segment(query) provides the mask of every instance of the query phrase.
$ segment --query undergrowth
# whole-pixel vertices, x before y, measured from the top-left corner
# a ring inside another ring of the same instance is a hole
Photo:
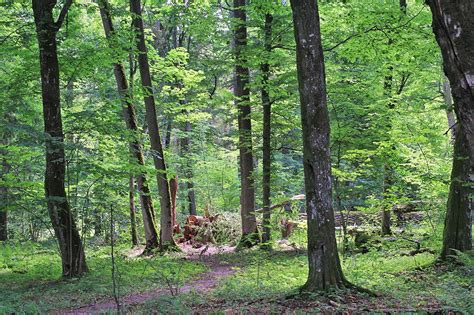
[[[435,264],[441,244],[439,233],[426,233],[430,226],[415,226],[407,229],[390,237],[380,238],[370,245],[367,253],[359,253],[352,245],[346,253],[341,253],[341,261],[345,276],[352,283],[377,293],[378,297],[374,298],[367,297],[383,307],[397,309],[426,309],[438,305],[445,309],[474,314],[474,298],[471,291],[474,286],[474,255],[470,253],[458,255],[458,259],[462,266],[446,265],[440,267]],[[296,293],[306,280],[307,274],[307,256],[303,250],[293,250],[268,252],[252,250],[235,257],[231,254],[224,256],[225,260],[238,265],[236,274],[222,281],[220,286],[213,293],[216,300],[254,300],[288,296]],[[304,244],[298,244],[297,240],[302,239],[300,234],[306,231],[297,231],[290,241],[296,247],[304,248]],[[430,248],[430,251],[413,255],[416,245],[413,240],[419,241],[421,248]]]
[[[112,296],[110,248],[106,247],[88,247],[86,254],[90,272],[83,277],[69,280],[60,279],[61,269],[60,258],[53,243],[6,242],[0,245],[0,313],[31,313],[46,312],[50,310],[86,305],[95,301]],[[125,245],[119,245],[116,249],[119,254],[116,259],[118,274],[119,295],[168,287],[167,279],[171,279],[178,285],[205,271],[205,266],[199,263],[186,261],[172,257],[164,256],[128,258],[124,254],[129,247]]]
[[[371,235],[365,246],[366,252],[354,245],[354,238],[349,238],[349,246],[340,255],[344,274],[350,282],[377,293],[377,297],[363,296],[364,301],[379,309],[412,310],[445,309],[474,315],[474,299],[471,291],[474,286],[474,253],[457,253],[450,264],[438,264],[437,259],[441,244],[441,227],[427,224],[407,226],[386,237]],[[178,291],[172,291],[207,269],[204,265],[194,261],[182,260],[180,255],[129,258],[126,254],[129,250],[127,245],[118,245],[117,250],[117,264],[120,295],[143,292],[159,288],[169,289],[170,293],[127,310],[146,313],[152,310],[159,313],[189,313],[194,305],[205,305],[218,301],[224,306],[233,307],[243,302],[265,300],[271,305],[276,299],[283,299],[289,295],[294,295],[307,279],[307,257],[305,251],[305,230],[303,224],[286,242],[274,242],[272,250],[265,251],[255,248],[238,252],[219,254],[220,263],[232,264],[236,272],[220,281],[216,289],[207,294],[196,292],[175,296]],[[59,279],[61,264],[54,242],[33,243],[6,242],[0,245],[0,313],[36,313],[89,304],[112,296],[110,251],[109,247],[91,246],[87,247],[87,257],[91,272],[79,279],[65,280]],[[337,301],[337,297],[345,292],[335,292],[329,299]],[[279,236],[275,233],[274,240]]]

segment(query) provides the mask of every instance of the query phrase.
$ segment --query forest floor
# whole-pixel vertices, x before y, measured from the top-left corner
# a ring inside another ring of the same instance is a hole
[[[189,282],[184,284],[179,283],[179,274],[173,275],[178,279],[172,279],[175,277],[169,277],[165,280],[167,287],[139,293],[133,293],[121,296],[117,300],[114,298],[110,298],[99,301],[80,307],[56,310],[52,311],[53,313],[64,314],[85,314],[109,312],[111,311],[132,312],[135,306],[158,299],[164,296],[174,296],[186,294],[192,292],[204,294],[215,288],[218,284],[220,279],[230,275],[235,272],[233,266],[219,259],[219,254],[226,253],[233,251],[236,247],[224,246],[220,247],[212,246],[208,246],[196,249],[190,246],[181,245],[184,256],[182,259],[203,263],[208,269],[208,270]],[[144,247],[140,246],[126,253],[129,258],[136,257],[143,251]]]
[[[379,313],[398,312],[446,313],[452,311],[474,315],[474,256],[470,253],[460,256],[457,264],[439,265],[435,264],[440,244],[439,236],[427,236],[429,227],[420,225],[410,232],[404,231],[387,238],[378,238],[370,245],[367,253],[362,253],[353,248],[340,255],[345,275],[349,281],[374,292],[377,296],[351,291],[340,291],[301,298],[297,295],[298,289],[306,280],[307,270],[307,258],[302,241],[305,237],[305,228],[297,229],[289,241],[278,242],[272,251],[264,251],[257,248],[237,252],[230,246],[211,246],[194,249],[189,246],[183,247],[183,252],[149,257],[138,256],[143,248],[130,249],[126,244],[118,245],[116,258],[118,295],[122,312],[129,313],[228,314],[243,313],[303,313],[307,312],[326,313],[343,312],[356,313],[375,312]],[[72,314],[116,312],[117,308],[113,293],[109,247],[87,245],[88,262],[91,272],[79,279],[59,280],[60,266],[54,243],[8,242],[0,245],[0,313],[68,313]],[[413,254],[414,243],[409,238],[420,240],[421,248],[429,248],[433,250]]]

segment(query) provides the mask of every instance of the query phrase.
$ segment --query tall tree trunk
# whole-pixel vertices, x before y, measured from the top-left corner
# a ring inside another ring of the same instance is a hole
[[[8,189],[6,184],[3,184],[6,180],[5,176],[10,172],[10,165],[7,159],[7,149],[0,149],[1,168],[0,173],[0,222],[0,241],[6,241],[8,238],[8,216],[6,210],[9,204],[9,194]],[[8,144],[8,140],[10,136],[10,132],[6,129],[3,135],[2,140],[2,144],[6,147]],[[9,123],[11,119],[7,113],[5,121]]]
[[[172,211],[171,212],[171,218],[173,229],[176,224],[176,202],[178,190],[178,178],[179,177],[175,176],[170,179],[169,185],[170,189],[171,207]]]
[[[383,205],[382,216],[382,220],[381,235],[391,235],[391,212],[390,205],[385,201]],[[393,185],[392,178],[392,169],[387,162],[384,165],[384,169],[383,192],[383,198],[386,199],[391,193],[390,189]]]
[[[392,194],[391,189],[393,185],[393,169],[391,159],[392,153],[394,153],[396,149],[392,143],[390,150],[391,151],[386,159],[384,166],[383,197],[385,199]],[[390,135],[390,131],[392,129],[392,125],[390,119],[392,110],[395,108],[395,104],[391,99],[392,95],[393,77],[393,67],[391,64],[388,68],[388,75],[386,75],[384,82],[384,88],[386,97],[389,99],[388,105],[389,117],[387,117],[387,133]],[[391,205],[385,202],[383,206],[382,215],[382,220],[381,235],[387,235],[391,234]],[[399,7],[402,15],[406,15],[407,5],[407,0],[399,0]],[[388,46],[393,45],[393,40],[390,38],[388,41]],[[389,137],[390,141],[391,139],[389,135]],[[399,92],[401,93],[401,89]]]
[[[139,194],[145,233],[146,244],[145,249],[146,252],[159,247],[159,241],[158,232],[155,219],[155,212],[146,174],[142,173],[137,176],[137,186]],[[132,102],[131,95],[128,85],[123,65],[120,63],[114,63],[114,72],[117,88],[122,100],[122,109],[127,128],[133,132],[134,136],[138,136],[139,130],[136,115],[135,107]],[[110,13],[110,6],[107,0],[100,0],[99,3],[101,16],[105,33],[108,40],[110,40],[114,32],[113,22]],[[130,143],[130,150],[139,165],[144,166],[145,164],[142,143],[135,137]]]
[[[138,61],[141,81],[145,94],[144,99],[146,111],[146,119],[150,138],[151,148],[153,152],[153,158],[155,167],[157,171],[157,180],[160,197],[161,215],[160,245],[161,251],[178,247],[173,238],[172,213],[169,185],[167,178],[167,172],[159,130],[154,97],[145,41],[143,22],[141,12],[141,0],[130,0],[130,8],[133,15],[133,25],[135,29],[137,47],[139,52],[138,57]]]
[[[249,69],[246,65],[245,51],[247,44],[247,36],[245,0],[234,0],[233,16],[236,22],[234,30],[235,68],[234,90],[235,104],[238,110],[239,146],[240,158],[239,156],[240,166],[241,192],[240,200],[241,208],[242,230],[242,238],[239,246],[250,247],[258,243],[258,234],[255,213],[255,197],[253,173],[253,158],[252,137],[250,96],[249,83]]]
[[[7,232],[8,223],[7,212],[5,211],[0,211],[0,241],[4,241],[8,240],[8,230]],[[1,194],[1,196],[5,196],[4,192],[2,190]],[[3,190],[6,190],[6,188],[0,188]]]
[[[81,275],[88,270],[85,259],[83,245],[72,214],[66,195],[64,183],[65,179],[65,159],[61,113],[59,79],[59,67],[57,55],[56,35],[64,19],[71,4],[72,0],[66,1],[56,22],[53,17],[53,9],[56,4],[57,0],[33,0],[32,4],[39,48],[39,52],[43,107],[46,153],[45,190],[49,214],[59,245],[62,262],[62,273],[64,277],[73,277]]]
[[[391,113],[396,105],[390,100],[392,95],[393,75],[392,76],[393,66],[388,67],[389,74],[385,76],[384,81],[384,87],[385,95],[389,100],[387,107],[389,115],[387,118],[386,131],[389,140],[391,143],[390,132],[392,128],[391,119]],[[382,157],[385,159],[383,167],[383,191],[382,195],[384,200],[390,196],[393,183],[393,169],[391,165],[391,160],[392,152],[388,152],[387,156]],[[391,211],[390,206],[386,200],[383,204],[382,215],[382,220],[381,235],[387,235],[391,234]],[[392,144],[388,150],[394,151],[395,149]],[[392,43],[391,38],[388,43],[389,47]]]
[[[184,171],[186,180],[188,211],[190,215],[197,215],[196,206],[196,202],[194,189],[193,176],[193,170],[190,164],[190,159],[188,158],[185,163],[186,163]],[[181,140],[181,155],[184,156],[190,153],[190,148],[191,140],[190,136],[191,130],[191,123],[187,120],[184,124],[184,136]]]
[[[100,237],[102,234],[102,218],[100,210],[97,208],[93,211],[92,215],[93,215],[94,236],[95,237]]]
[[[167,120],[166,128],[165,137],[163,145],[165,149],[168,149],[170,147],[171,143],[171,138],[172,128],[173,122],[171,117],[170,116]]]
[[[270,74],[270,66],[267,61],[261,65],[262,81],[261,96],[263,108],[263,157],[262,161],[263,167],[263,176],[262,180],[263,192],[262,200],[263,206],[263,218],[262,223],[263,227],[262,240],[263,243],[268,243],[271,238],[271,230],[270,226],[271,212],[270,208],[271,186],[271,103],[268,86]],[[264,48],[266,53],[270,54],[272,48],[271,47],[272,25],[273,18],[272,14],[265,14],[264,35]]]
[[[6,241],[8,238],[8,220],[7,213],[6,209],[9,203],[8,189],[7,186],[2,184],[0,187],[0,205],[2,210],[0,210],[0,241]],[[5,181],[4,176],[9,173],[10,167],[6,159],[6,157],[2,157],[2,168],[1,172],[2,182]],[[4,153],[2,151],[2,156]]]
[[[134,177],[130,175],[129,184],[129,203],[130,217],[131,231],[131,235],[132,245],[135,246],[139,245],[139,242],[137,230],[136,218],[135,197],[135,192]]]
[[[452,253],[452,249],[463,251],[470,250],[472,246],[472,214],[474,206],[474,63],[474,25],[472,18],[474,14],[474,1],[428,0],[432,15],[432,28],[442,52],[444,71],[450,82],[457,121],[456,136],[453,155],[453,164],[444,231],[443,246],[440,259],[445,259]]]
[[[195,193],[194,188],[194,183],[192,179],[193,175],[192,171],[191,169],[187,175],[189,179],[187,183],[187,187],[188,191],[187,193],[188,205],[188,211],[190,215],[197,215],[197,210]]]
[[[348,284],[343,275],[337,250],[332,193],[329,116],[327,106],[324,60],[321,39],[318,6],[316,0],[290,0],[293,13],[294,31],[296,46],[296,57],[301,107],[301,112],[303,139],[303,148],[308,234],[308,250],[309,272],[307,281],[303,287],[303,291],[327,290],[331,288],[342,288]]]

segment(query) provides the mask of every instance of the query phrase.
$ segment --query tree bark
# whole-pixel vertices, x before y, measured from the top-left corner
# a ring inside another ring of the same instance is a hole
[[[155,212],[146,174],[141,173],[136,178],[142,212],[145,234],[146,243],[145,248],[146,252],[159,247],[159,239],[155,216]],[[114,72],[117,88],[122,101],[122,109],[127,128],[132,131],[137,136],[139,131],[136,115],[135,107],[132,102],[132,99],[125,73],[122,63],[114,63]],[[108,1],[104,0],[100,0],[99,3],[101,16],[106,37],[109,41],[114,33],[114,29]],[[136,138],[129,143],[131,152],[139,165],[144,166],[145,163],[142,144]]]
[[[131,230],[131,235],[132,245],[135,246],[139,245],[138,235],[137,232],[136,215],[135,200],[134,202],[135,196],[134,177],[130,175],[129,184],[129,203]]]
[[[164,149],[166,149],[170,147],[171,142],[171,138],[172,126],[173,122],[171,117],[170,116],[167,120],[165,135],[164,144],[163,142]]]
[[[171,214],[171,218],[173,229],[176,224],[176,203],[178,188],[178,178],[179,177],[175,176],[170,179],[169,185],[170,187],[171,208],[172,210]]]
[[[474,1],[428,0],[432,15],[432,28],[442,53],[444,71],[450,83],[457,121],[456,134],[453,156],[453,166],[451,176],[451,181],[446,214],[441,259],[446,259],[454,250],[464,251],[472,249],[472,215],[474,204],[474,89],[474,40],[474,25],[471,20],[474,15]]]
[[[93,216],[94,236],[96,237],[100,237],[102,234],[102,218],[100,210],[97,207],[93,212],[92,214]]]
[[[160,221],[161,225],[160,236],[160,249],[163,250],[178,248],[173,238],[172,213],[169,185],[167,178],[167,173],[159,129],[157,120],[157,116],[150,72],[146,46],[145,42],[143,22],[141,12],[141,0],[130,0],[130,10],[133,15],[133,19],[132,23],[136,33],[136,40],[137,48],[139,52],[138,57],[138,61],[141,81],[145,94],[144,98],[146,113],[146,118],[155,168],[157,171],[157,180],[160,199],[161,212]]]
[[[290,0],[293,13],[294,31],[296,46],[296,57],[299,87],[303,138],[303,148],[308,234],[308,250],[309,272],[307,281],[301,291],[309,291],[328,290],[332,288],[343,288],[348,284],[343,275],[337,250],[332,193],[329,116],[327,106],[324,60],[321,39],[318,6],[316,0]]]
[[[242,237],[239,246],[250,247],[258,243],[258,234],[255,213],[255,197],[253,173],[253,156],[252,137],[251,114],[249,82],[249,69],[246,65],[245,51],[247,44],[247,36],[245,0],[234,0],[233,16],[237,23],[234,29],[235,71],[234,87],[235,105],[238,110],[239,151],[241,190],[240,202],[241,206],[242,232]]]
[[[56,4],[57,0],[33,0],[32,4],[39,48],[39,53],[44,121],[46,156],[45,190],[49,214],[59,246],[62,262],[62,273],[64,277],[75,277],[87,272],[87,268],[83,245],[72,214],[66,195],[64,183],[65,179],[65,164],[64,139],[61,114],[59,79],[59,67],[57,55],[56,35],[72,1],[66,1],[56,22],[53,17],[53,9]]]
[[[389,205],[385,202],[383,205],[382,215],[382,219],[381,234],[384,235],[388,235],[392,234],[391,229],[391,212],[390,205]],[[384,166],[384,170],[385,174],[384,175],[383,192],[384,200],[390,193],[390,188],[392,184],[390,178],[392,170],[389,166],[385,165]]]
[[[8,230],[7,232],[8,223],[7,212],[5,211],[0,211],[0,241],[4,241],[8,240]],[[4,196],[3,193],[2,191],[2,196]],[[4,189],[3,187],[2,190]]]
[[[270,74],[270,66],[267,61],[261,65],[262,79],[261,97],[263,108],[263,155],[262,159],[263,169],[263,176],[262,180],[263,192],[262,200],[263,206],[263,217],[262,224],[263,228],[262,239],[262,243],[268,243],[271,238],[271,229],[270,225],[271,213],[270,209],[271,205],[270,196],[271,198],[271,103],[268,86]],[[264,50],[268,55],[271,51],[271,45],[272,27],[273,15],[269,13],[265,14],[264,35]]]
[[[446,106],[446,112],[448,124],[449,132],[451,133],[451,137],[453,144],[454,144],[456,136],[456,123],[454,114],[453,109],[453,103],[450,85],[449,80],[445,77],[444,76],[443,89],[443,94]]]

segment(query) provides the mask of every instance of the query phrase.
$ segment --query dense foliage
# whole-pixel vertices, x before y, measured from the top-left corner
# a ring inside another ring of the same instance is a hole
[[[357,1],[356,3],[321,2],[323,42],[326,56],[329,108],[331,116],[333,168],[337,200],[341,208],[381,209],[383,202],[391,204],[419,199],[436,220],[445,203],[450,165],[450,139],[447,133],[446,108],[441,91],[443,80],[438,49],[431,33],[429,11],[420,1],[409,4],[406,16],[400,16],[398,3]],[[231,36],[229,10],[224,3],[193,2],[187,5],[170,3],[146,5],[145,10],[153,77],[158,101],[159,120],[164,138],[170,174],[177,174],[179,181],[178,214],[187,214],[186,181],[193,180],[199,213],[237,211],[239,199],[236,111],[232,104]],[[139,167],[128,157],[127,140],[134,136],[147,140],[146,134],[131,135],[121,118],[121,107],[112,76],[112,63],[118,61],[126,64],[134,91],[132,96],[139,101],[141,92],[134,62],[129,63],[129,55],[134,53],[128,9],[125,3],[112,3],[116,30],[112,49],[107,46],[101,27],[97,4],[79,1],[71,9],[64,26],[58,36],[67,163],[66,183],[69,199],[85,235],[92,236],[94,223],[100,225],[106,218],[112,204],[127,222],[128,174],[139,172]],[[21,238],[47,237],[48,226],[42,188],[43,162],[42,128],[36,44],[29,2],[16,1],[2,4],[2,121],[3,157],[10,170],[2,176],[2,182],[8,189],[9,232]],[[266,60],[271,66],[269,89],[273,104],[272,111],[272,199],[274,203],[303,192],[299,115],[289,6],[268,3],[262,5],[257,2],[249,5],[249,28],[248,63],[251,69],[251,99],[253,111],[257,208],[261,205],[261,107],[259,97],[260,78],[259,64]],[[264,52],[262,45],[264,14],[268,9],[275,15],[271,53]],[[387,197],[383,191],[383,166],[387,163],[391,164],[394,181]],[[386,75],[393,77],[392,91],[389,96],[383,88]],[[144,126],[144,107],[136,103],[140,126]],[[185,153],[182,149],[182,137],[191,137],[191,145]],[[145,170],[154,178],[149,153]],[[192,130],[184,131],[185,122],[191,122]],[[386,106],[389,102],[396,104],[392,110]],[[186,170],[192,166],[192,177]]]
[[[452,128],[448,119],[452,112],[442,68],[442,56],[432,31],[432,15],[424,0],[395,1],[351,0],[319,0],[319,8],[331,133],[330,142],[334,207],[338,229],[337,236],[344,271],[355,284],[387,294],[400,288],[400,300],[405,301],[411,290],[419,289],[420,285],[399,284],[394,278],[402,271],[404,282],[415,276],[413,269],[433,263],[440,249],[452,164]],[[234,29],[242,22],[233,17],[231,3],[219,0],[143,1],[142,13],[158,121],[167,169],[167,178],[178,181],[176,212],[177,221],[182,227],[195,204],[198,216],[220,216],[211,226],[216,244],[237,245],[240,234],[240,201],[238,108],[234,104],[234,66],[242,61],[249,70],[253,157],[257,221],[261,222],[263,186],[264,117],[261,90],[267,90],[271,104],[271,205],[292,205],[272,210],[272,239],[278,239],[284,221],[299,221],[290,243],[298,248],[306,246],[306,223],[299,219],[305,208],[302,202],[287,203],[293,196],[304,194],[303,145],[292,14],[289,1],[250,0],[245,7],[247,14],[247,42],[239,61],[235,56]],[[131,227],[137,226],[139,239],[143,244],[145,232],[139,210],[130,225],[130,201],[135,198],[134,208],[140,209],[139,190],[129,180],[143,174],[147,177],[157,219],[161,212],[154,164],[143,97],[148,95],[142,87],[134,29],[128,1],[110,0],[110,12],[115,30],[110,39],[106,39],[97,1],[74,0],[57,35],[65,157],[65,189],[71,210],[94,273],[104,264],[111,264],[107,245],[116,240],[122,253],[132,240]],[[5,297],[5,306],[0,302],[0,312],[38,312],[50,310],[50,306],[15,305],[18,292],[27,290],[29,281],[50,281],[60,274],[53,242],[54,237],[44,193],[45,161],[43,118],[38,43],[31,1],[5,0],[0,5],[0,155],[2,165],[0,183],[0,224],[6,225],[9,241],[0,244],[0,289],[7,292],[7,281],[19,286]],[[223,283],[214,294],[216,301],[234,294],[242,298],[260,298],[287,293],[303,283],[307,267],[303,253],[290,257],[259,253],[246,253],[239,263],[250,267]],[[167,285],[161,273],[174,272],[180,262],[168,257],[127,260],[123,254],[117,264],[123,275],[121,282],[126,293]],[[371,237],[382,229],[381,212],[407,207],[416,207],[416,216],[391,228],[397,233],[392,239],[376,236],[361,250],[355,235],[361,229]],[[426,279],[447,289],[452,282],[462,297],[467,296],[466,286],[472,286],[472,257],[460,256],[468,262],[465,270],[450,272],[441,282],[434,279],[444,271],[431,266]],[[108,277],[102,272],[98,276],[87,275],[80,284],[66,286],[68,297],[74,289],[84,290],[84,295],[76,304],[81,305],[105,294]],[[127,98],[135,107],[138,131],[128,129],[123,116],[124,97],[117,88],[114,76],[114,64],[123,64],[129,87]],[[464,307],[453,295],[445,296],[447,290],[436,288],[438,300],[456,309]],[[200,264],[185,263],[181,281],[186,281],[206,268]],[[130,145],[134,141],[143,145],[144,166],[131,156]],[[410,254],[413,244],[430,249],[416,256]],[[271,33],[266,33],[266,17],[269,13],[273,16]],[[285,277],[284,285],[270,276],[273,271]],[[59,1],[53,11],[57,17],[66,1]],[[146,270],[140,275],[149,282],[134,283],[140,269]],[[35,262],[23,251],[39,254]],[[50,269],[41,273],[31,271],[50,265]],[[164,266],[159,272],[148,267],[155,264]],[[268,65],[269,77],[264,74],[262,65]],[[62,308],[75,304],[62,303],[53,307]],[[239,260],[230,254],[229,261]]]

